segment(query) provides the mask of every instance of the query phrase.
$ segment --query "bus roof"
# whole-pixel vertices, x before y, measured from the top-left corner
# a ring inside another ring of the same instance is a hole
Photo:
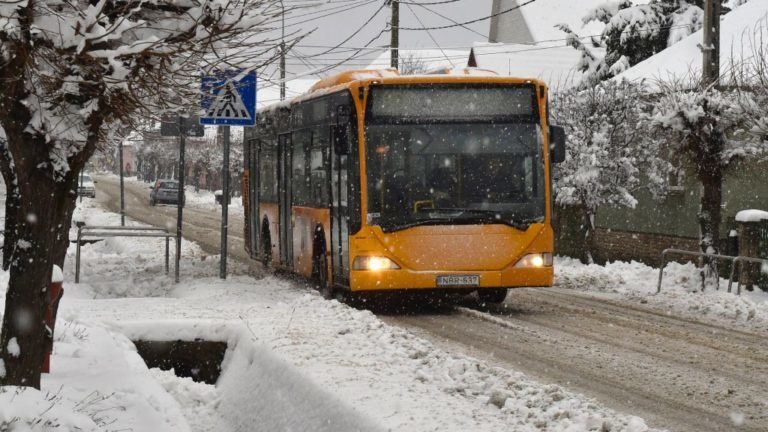
[[[327,90],[357,82],[366,85],[374,82],[392,84],[425,83],[429,82],[440,83],[447,83],[460,81],[465,82],[531,83],[539,86],[547,84],[537,78],[523,78],[500,76],[493,71],[475,68],[466,68],[456,69],[444,68],[434,73],[422,75],[400,75],[398,71],[393,68],[375,70],[367,69],[345,71],[320,80],[307,91],[307,96],[319,91]]]
[[[538,87],[547,86],[542,80],[534,78],[523,78],[500,76],[492,71],[474,68],[450,69],[442,69],[437,73],[421,75],[402,75],[394,68],[386,69],[364,69],[344,71],[320,80],[305,93],[294,98],[280,103],[271,105],[259,111],[269,111],[284,107],[288,107],[292,104],[349,87],[353,85],[362,86],[373,84],[398,84],[457,83],[461,82],[474,83],[521,84],[531,83]]]

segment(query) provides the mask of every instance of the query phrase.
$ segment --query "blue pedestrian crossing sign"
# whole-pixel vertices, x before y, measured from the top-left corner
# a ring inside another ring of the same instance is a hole
[[[239,81],[235,79],[243,73],[238,70],[227,70],[202,78],[201,89],[202,97],[201,102],[202,114],[200,118],[200,124],[207,125],[218,125],[251,126],[255,125],[256,115],[256,75],[254,71],[244,75]]]

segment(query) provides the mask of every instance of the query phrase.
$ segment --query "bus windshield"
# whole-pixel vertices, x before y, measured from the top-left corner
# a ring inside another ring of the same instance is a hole
[[[525,230],[532,222],[541,222],[544,218],[545,204],[542,141],[538,124],[529,121],[489,122],[472,121],[451,123],[444,120],[405,125],[394,123],[368,124],[365,131],[368,199],[367,217],[369,225],[380,225],[385,232],[394,231],[420,225],[459,224],[506,224]]]

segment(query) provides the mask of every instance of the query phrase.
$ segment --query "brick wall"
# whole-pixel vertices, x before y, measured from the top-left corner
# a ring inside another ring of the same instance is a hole
[[[659,266],[661,253],[664,249],[673,248],[694,251],[699,249],[698,239],[669,236],[657,234],[621,231],[598,228],[596,232],[596,241],[600,261],[613,261],[617,260],[626,261],[636,260],[654,266]]]

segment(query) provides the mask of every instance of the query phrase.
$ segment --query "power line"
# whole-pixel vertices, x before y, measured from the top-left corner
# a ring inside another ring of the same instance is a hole
[[[331,52],[335,49],[340,48],[343,44],[347,42],[362,31],[366,26],[372,22],[379,13],[383,10],[386,5],[384,2],[362,25],[349,36],[341,42],[334,47],[321,53],[315,55],[323,55]]]
[[[519,5],[484,17],[476,19],[450,25],[431,27],[412,28],[404,27],[400,27],[401,30],[412,31],[434,30],[438,30],[450,28],[461,27],[468,24],[472,24],[478,22],[484,21],[503,14],[519,9],[525,6],[533,3],[538,0],[528,0],[528,1]]]
[[[307,16],[312,16],[312,17],[301,21],[293,22],[285,26],[290,27],[295,26],[337,14],[344,13],[376,2],[379,0],[353,0],[358,2],[357,4],[349,5],[343,5],[308,13],[289,16],[287,19],[292,19],[301,18]]]
[[[419,23],[423,26],[424,26],[423,22],[421,20],[418,15],[417,15],[409,3],[405,3],[408,8],[414,16]],[[455,66],[452,61],[448,57],[445,52],[441,47],[440,50],[443,55],[448,61],[450,63],[451,67]],[[429,30],[426,31],[431,40],[438,46],[439,46],[439,44],[435,39]]]
[[[484,38],[487,36],[471,28],[461,24],[449,17],[443,15],[437,12],[421,3],[417,3],[415,4],[426,10],[448,21],[461,26],[463,28]]]
[[[460,0],[442,0],[444,1],[428,2],[415,2],[399,1],[400,4],[409,5],[416,5],[420,6],[427,5],[439,5],[453,3],[454,3]]]

